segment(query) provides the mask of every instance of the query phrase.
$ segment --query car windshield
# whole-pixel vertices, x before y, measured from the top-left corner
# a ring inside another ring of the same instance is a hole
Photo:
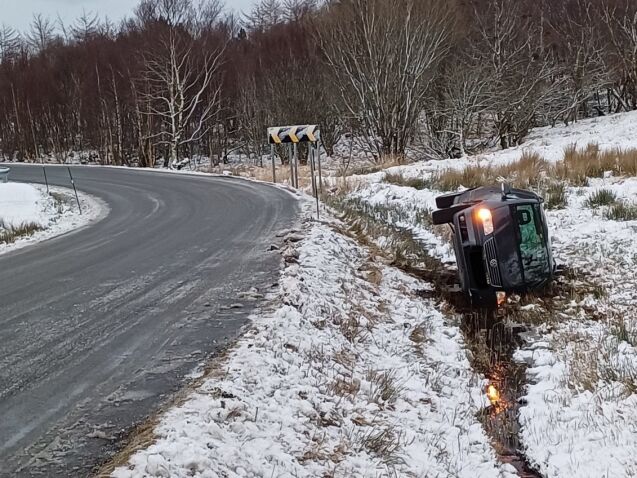
[[[538,205],[529,204],[527,205],[517,205],[515,215],[520,234],[520,243],[519,245],[525,280],[528,283],[540,282],[546,279],[550,272],[549,258],[547,248],[547,241],[545,237],[544,230],[541,220],[541,212]]]

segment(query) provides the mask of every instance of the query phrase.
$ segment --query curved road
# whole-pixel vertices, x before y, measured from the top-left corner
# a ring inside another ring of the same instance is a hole
[[[100,198],[110,206],[110,215],[90,227],[0,257],[0,476],[87,476],[115,447],[132,425],[143,420],[183,385],[191,371],[239,334],[255,304],[241,295],[253,287],[264,290],[276,283],[280,261],[278,254],[267,252],[278,231],[295,225],[298,204],[286,191],[235,179],[177,175],[94,167],[72,167],[77,188]],[[42,182],[42,167],[12,166],[11,180]],[[47,167],[49,182],[69,187],[66,168]]]

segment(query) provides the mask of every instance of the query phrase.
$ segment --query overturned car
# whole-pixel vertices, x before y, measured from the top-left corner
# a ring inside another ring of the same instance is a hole
[[[506,293],[522,293],[541,289],[552,281],[555,268],[543,206],[543,199],[535,193],[502,185],[501,187],[482,187],[436,197],[437,209],[432,216],[434,224],[450,224],[453,230],[453,239],[461,288],[470,296],[472,303],[479,305],[498,305],[506,301]]]

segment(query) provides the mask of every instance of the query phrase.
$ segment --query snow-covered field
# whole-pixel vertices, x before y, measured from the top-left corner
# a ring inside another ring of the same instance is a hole
[[[514,468],[500,463],[476,415],[489,404],[485,396],[486,381],[471,369],[467,347],[453,316],[441,311],[421,292],[432,286],[405,275],[345,235],[339,222],[306,222],[303,231],[291,235],[283,252],[286,262],[278,292],[269,298],[268,305],[253,317],[252,327],[184,402],[164,413],[154,431],[156,440],[128,458],[127,465],[114,470],[114,478],[199,476],[204,477],[391,476],[484,477],[517,476]],[[529,463],[544,477],[637,477],[637,348],[637,316],[633,310],[637,299],[637,221],[615,221],[605,218],[606,206],[592,209],[586,200],[599,189],[610,189],[621,202],[637,202],[637,178],[607,176],[603,179],[591,179],[586,187],[567,187],[567,207],[547,212],[556,261],[579,274],[569,284],[587,284],[580,290],[576,287],[558,309],[550,311],[541,300],[530,307],[546,320],[536,324],[514,358],[527,364],[527,382],[519,413],[521,449]],[[456,160],[423,162],[351,178],[355,188],[346,197],[374,208],[389,224],[410,232],[433,257],[453,266],[453,253],[447,237],[428,223],[439,191],[384,183],[386,173],[425,180],[441,170],[475,164],[503,165],[519,159],[524,151],[535,151],[550,162],[561,161],[565,147],[595,142],[602,148],[637,148],[637,112],[584,121],[570,126],[534,130],[523,146]]]
[[[555,313],[546,313],[546,324],[537,328],[526,346],[515,355],[529,364],[527,392],[520,412],[521,440],[527,459],[545,477],[637,477],[637,416],[634,412],[637,401],[637,278],[637,221],[613,221],[603,216],[607,206],[592,209],[586,200],[595,192],[604,189],[612,191],[618,200],[630,204],[637,203],[637,178],[614,177],[610,173],[603,179],[590,179],[587,187],[567,187],[567,208],[547,212],[557,262],[579,272],[583,280],[598,289],[597,293],[573,294],[572,300]],[[432,161],[399,167],[355,178],[356,189],[348,197],[381,209],[395,211],[387,216],[393,225],[409,229],[431,254],[445,262],[450,260],[449,243],[419,219],[425,211],[435,209],[435,198],[440,192],[427,189],[422,190],[382,182],[387,172],[413,178],[428,179],[434,173],[449,168],[462,168],[468,165],[502,165],[518,160],[524,151],[536,152],[551,162],[561,161],[566,147],[575,144],[580,148],[594,142],[603,150],[613,148],[637,148],[637,112],[583,121],[567,127],[535,129],[524,146],[459,160]]]
[[[283,270],[278,293],[270,299],[271,307],[256,314],[252,328],[185,402],[165,414],[156,430],[157,442],[130,457],[129,466],[115,470],[113,477],[310,477],[323,476],[352,477],[401,476],[484,477],[512,476],[499,463],[475,414],[487,404],[483,380],[471,370],[460,330],[417,293],[428,286],[383,263],[368,250],[336,231],[338,224],[310,223],[289,239],[283,252],[287,265]]]
[[[107,206],[100,201],[80,192],[81,215],[72,190],[64,188],[53,187],[48,195],[44,186],[10,182],[0,184],[0,235],[6,231],[19,229],[26,225],[30,233],[19,236],[14,241],[8,242],[0,241],[0,254],[63,234],[86,225],[107,213]]]

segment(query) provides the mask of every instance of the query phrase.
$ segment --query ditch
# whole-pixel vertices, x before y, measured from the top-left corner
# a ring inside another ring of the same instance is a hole
[[[471,366],[488,379],[488,386],[485,392],[489,398],[491,405],[480,412],[478,417],[489,437],[500,461],[514,467],[521,478],[541,478],[540,474],[531,467],[520,446],[518,414],[526,383],[526,365],[513,360],[513,354],[524,342],[524,334],[528,332],[527,328],[510,319],[514,316],[506,307],[498,311],[480,310],[471,307],[463,293],[457,292],[455,272],[446,267],[442,262],[426,253],[410,231],[390,224],[374,216],[369,209],[341,201],[330,204],[343,213],[342,218],[350,227],[349,234],[381,254],[389,252],[393,259],[393,265],[407,273],[434,286],[434,290],[421,291],[421,296],[438,302],[440,309],[461,318],[461,328],[471,355]],[[368,238],[383,238],[391,250],[379,250]],[[388,236],[396,239],[387,242]]]

